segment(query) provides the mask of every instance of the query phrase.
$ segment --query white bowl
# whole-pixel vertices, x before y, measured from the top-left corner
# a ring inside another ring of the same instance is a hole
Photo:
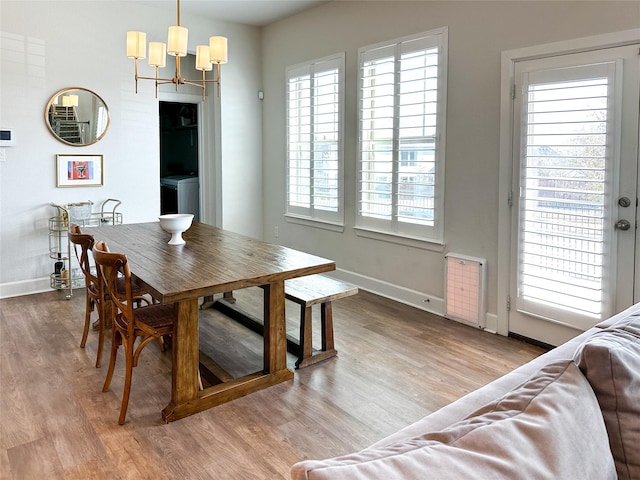
[[[160,222],[161,228],[172,235],[168,245],[182,245],[186,243],[182,237],[182,233],[190,228],[194,215],[192,214],[166,214],[158,217]]]

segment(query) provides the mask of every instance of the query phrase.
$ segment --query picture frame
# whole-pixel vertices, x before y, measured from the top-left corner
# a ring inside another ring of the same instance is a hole
[[[58,154],[56,157],[56,168],[57,188],[71,187],[103,186],[103,154]]]

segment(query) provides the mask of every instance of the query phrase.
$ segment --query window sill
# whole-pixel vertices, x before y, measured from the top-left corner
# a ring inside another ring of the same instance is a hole
[[[408,246],[435,252],[443,252],[445,248],[444,242],[429,240],[417,237],[387,232],[361,227],[354,227],[354,230],[357,236],[363,237],[376,240]]]
[[[344,224],[340,223],[317,219],[312,219],[307,217],[303,217],[290,214],[285,214],[285,219],[287,222],[302,225],[341,233],[344,232]]]

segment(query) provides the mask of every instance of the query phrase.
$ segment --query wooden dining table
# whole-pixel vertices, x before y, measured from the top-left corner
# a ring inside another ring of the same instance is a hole
[[[162,304],[174,304],[178,316],[174,334],[171,340],[172,360],[171,402],[162,410],[162,418],[168,423],[293,378],[293,372],[287,368],[287,352],[284,281],[288,279],[335,270],[334,261],[259,240],[202,223],[196,222],[182,235],[186,243],[180,246],[168,245],[170,235],[161,229],[159,222],[149,222],[95,227],[83,229],[95,237],[96,241],[105,240],[110,251],[126,254],[134,280],[146,291]],[[200,358],[199,343],[199,298],[260,285],[264,291],[264,361],[262,370],[237,378],[226,378],[220,383],[200,389],[199,377]]]

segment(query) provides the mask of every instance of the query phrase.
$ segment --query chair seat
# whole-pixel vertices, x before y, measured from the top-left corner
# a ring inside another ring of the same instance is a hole
[[[135,320],[145,326],[149,327],[154,334],[162,334],[163,331],[171,332],[173,328],[175,313],[173,305],[168,305],[152,304],[154,305],[145,306],[134,309]],[[141,329],[145,328],[140,324]]]
[[[125,292],[125,278],[121,277],[117,279],[116,284],[117,289],[119,294],[124,294]],[[140,293],[145,291],[137,284],[135,282],[131,282],[131,284],[132,294],[135,296]]]

